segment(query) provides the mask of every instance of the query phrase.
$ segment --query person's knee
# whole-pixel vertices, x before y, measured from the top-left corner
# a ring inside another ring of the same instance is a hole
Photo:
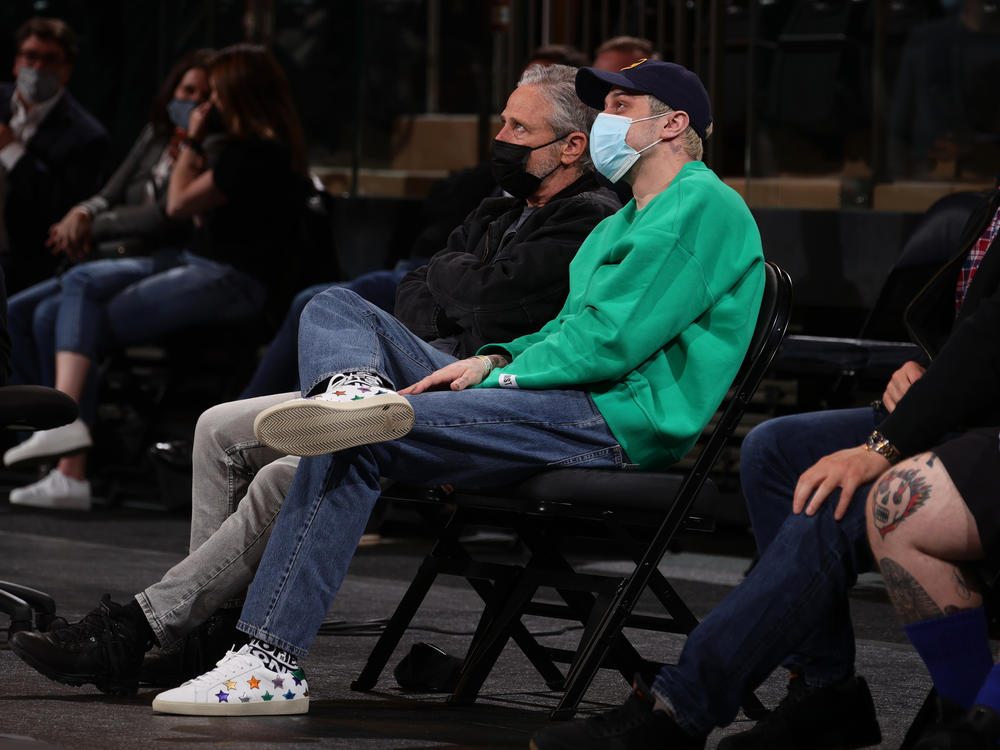
[[[232,435],[234,424],[237,420],[246,422],[246,401],[232,401],[215,405],[203,411],[197,420],[194,439],[194,451],[204,450],[211,446],[219,446],[227,440],[222,436]]]
[[[325,330],[334,326],[342,327],[358,317],[367,305],[364,299],[352,291],[338,285],[321,292],[307,302],[300,317],[300,335],[303,328],[314,326]]]
[[[741,482],[748,487],[755,487],[763,477],[763,473],[772,469],[780,462],[786,433],[784,418],[779,417],[765,421],[752,429],[743,440],[740,450],[740,462]]]
[[[904,467],[896,466],[883,473],[874,483],[865,500],[866,529],[870,545],[881,554],[904,555],[907,551],[921,547],[927,540],[926,535],[934,533],[935,525],[918,522],[902,523],[919,508],[924,508],[924,515],[934,515],[936,500],[929,488],[936,478],[929,459],[934,455],[929,453],[917,456]]]
[[[271,462],[260,469],[254,478],[243,502],[250,501],[254,506],[254,512],[261,517],[273,517],[279,511],[293,479],[296,471],[298,460],[293,457],[286,457]]]

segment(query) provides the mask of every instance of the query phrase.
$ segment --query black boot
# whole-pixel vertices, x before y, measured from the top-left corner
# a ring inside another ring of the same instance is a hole
[[[750,730],[723,738],[718,745],[718,750],[824,750],[828,748],[859,748],[877,744],[882,740],[870,691],[864,679],[859,676],[853,676],[836,684],[823,687],[809,687],[801,675],[790,678],[787,695],[775,709]]]
[[[142,662],[139,678],[142,683],[162,687],[173,687],[209,671],[230,649],[237,650],[248,642],[249,636],[235,629],[241,610],[236,608],[218,610],[196,629],[182,638],[166,647],[152,652]]]
[[[102,599],[100,605],[77,623],[47,632],[22,631],[13,635],[10,641],[10,649],[28,664],[49,678],[73,686],[91,683],[103,692],[118,695],[130,695],[137,691],[139,671],[144,653],[153,644],[147,634],[148,629],[128,616],[123,606],[112,602],[107,594]]]

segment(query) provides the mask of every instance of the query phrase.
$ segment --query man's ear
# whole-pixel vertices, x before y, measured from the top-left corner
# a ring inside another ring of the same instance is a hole
[[[668,140],[675,138],[686,130],[691,122],[688,114],[682,110],[677,110],[670,113],[670,116],[663,118],[663,124],[661,128],[661,138]]]
[[[588,146],[588,138],[583,132],[575,131],[565,137],[561,160],[563,164],[569,165],[577,161],[586,153]]]

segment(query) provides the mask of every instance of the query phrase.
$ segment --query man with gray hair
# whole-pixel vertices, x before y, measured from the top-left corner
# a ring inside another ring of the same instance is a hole
[[[565,66],[533,67],[526,70],[501,115],[504,124],[493,145],[491,162],[497,181],[509,195],[486,198],[449,237],[445,248],[403,279],[397,291],[396,315],[406,328],[445,354],[466,358],[490,340],[512,338],[534,331],[556,314],[567,296],[569,263],[593,227],[620,208],[616,195],[598,184],[588,152],[588,134],[596,114],[573,92],[576,69]],[[73,685],[92,683],[107,693],[135,693],[145,652],[155,641],[162,647],[175,646],[172,657],[159,657],[156,681],[176,684],[211,667],[234,641],[239,602],[254,574],[299,460],[262,444],[253,433],[253,419],[263,409],[300,395],[288,393],[221,404],[203,413],[196,428],[193,450],[192,526],[189,555],[124,607],[107,598],[80,623],[46,634],[32,633],[12,644],[12,650],[46,676]],[[330,289],[312,301],[309,308],[320,308],[334,293],[349,294],[360,307],[365,301],[345,289]]]

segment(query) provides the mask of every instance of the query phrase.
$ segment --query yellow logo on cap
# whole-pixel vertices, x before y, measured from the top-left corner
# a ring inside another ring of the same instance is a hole
[[[642,58],[636,62],[620,69],[620,71],[623,71],[631,69],[647,61],[647,58]]]

